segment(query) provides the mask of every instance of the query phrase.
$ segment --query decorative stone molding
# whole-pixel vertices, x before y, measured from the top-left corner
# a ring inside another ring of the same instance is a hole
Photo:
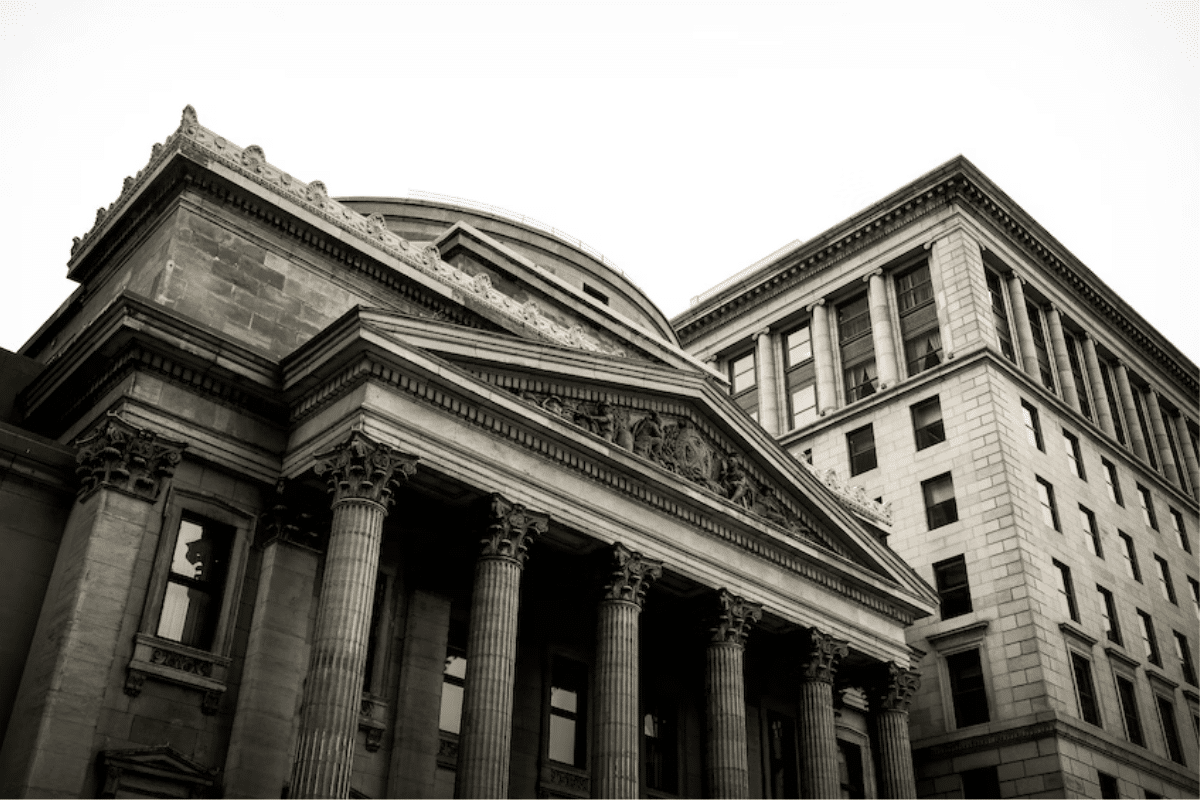
[[[452,770],[456,768],[459,749],[459,735],[440,730],[437,757],[437,763],[442,766]]]
[[[662,562],[645,558],[642,554],[631,550],[618,542],[613,545],[612,552],[614,562],[609,582],[604,586],[603,600],[621,600],[636,603],[639,607],[644,604],[645,594],[651,583],[662,575]]]
[[[920,674],[918,670],[901,667],[894,662],[888,662],[887,664],[879,665],[865,690],[872,708],[876,710],[882,710],[906,712],[921,684]]]
[[[493,493],[490,498],[488,532],[481,541],[482,549],[481,557],[501,557],[516,560],[522,567],[527,559],[527,547],[538,537],[546,533],[549,519],[548,515],[529,511],[522,505],[511,503],[500,495]]]
[[[891,502],[879,503],[869,498],[864,487],[850,484],[839,476],[835,469],[819,470],[804,460],[799,462],[831,490],[840,503],[855,512],[889,526],[893,525],[893,512]]]
[[[260,515],[258,524],[260,547],[277,541],[320,552],[324,550],[328,540],[328,525],[318,524],[317,516],[305,510],[293,487],[294,482],[281,478],[277,481],[269,509]]]
[[[762,604],[750,602],[739,596],[734,595],[722,587],[717,594],[718,606],[711,630],[711,641],[717,643],[731,643],[745,646],[752,626],[760,620],[762,615]]]
[[[810,628],[805,635],[801,658],[801,671],[805,680],[833,684],[840,659],[848,655],[848,642],[838,639],[815,628]]]
[[[587,798],[591,796],[591,790],[590,777],[587,771],[565,765],[542,765],[537,796],[543,798],[566,797]]]
[[[361,701],[359,719],[359,729],[366,732],[365,749],[369,752],[377,752],[381,745],[383,735],[387,727],[388,704],[384,701],[364,694]]]
[[[324,475],[329,484],[329,491],[334,495],[333,504],[353,499],[369,500],[387,508],[393,503],[393,487],[416,471],[417,457],[400,453],[388,445],[375,442],[360,431],[355,430],[346,441],[330,450],[315,456],[317,460],[315,471],[318,476]]]
[[[226,690],[226,679],[231,659],[147,634],[135,634],[134,654],[128,665],[124,693],[132,697],[139,696],[147,677],[172,683],[202,692],[201,709],[205,715],[214,715],[218,710],[221,697]]]
[[[152,431],[131,425],[110,411],[102,421],[86,436],[76,440],[78,448],[76,473],[81,479],[80,499],[100,486],[118,489],[153,502],[180,462],[186,443],[165,438]]]
[[[97,797],[110,798],[129,795],[121,792],[131,790],[138,795],[195,798],[220,795],[213,787],[218,787],[219,772],[193,761],[167,745],[152,747],[101,751],[96,758],[102,782]]]

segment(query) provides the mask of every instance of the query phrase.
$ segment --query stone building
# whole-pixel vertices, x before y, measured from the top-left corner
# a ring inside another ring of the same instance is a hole
[[[967,160],[958,157],[810,241],[793,243],[703,295],[672,322],[685,349],[729,375],[732,398],[787,450],[830,484],[888,504],[895,518],[887,543],[939,591],[939,612],[908,628],[909,643],[919,654],[921,686],[909,715],[919,794],[926,797],[1176,797],[1197,795],[1199,704],[1196,673],[1199,604],[1198,563],[1197,367]]]
[[[884,541],[892,528],[882,506],[829,486],[739,410],[722,375],[685,352],[668,321],[618,270],[554,233],[495,214],[428,200],[332,200],[321,182],[305,183],[200,125],[193,109],[71,250],[68,274],[80,287],[18,353],[0,353],[0,796],[373,796],[428,797],[912,796],[914,788],[906,709],[918,686],[904,628],[937,610],[937,594]]]

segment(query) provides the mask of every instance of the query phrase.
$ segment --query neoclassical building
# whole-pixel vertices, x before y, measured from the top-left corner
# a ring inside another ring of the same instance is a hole
[[[368,198],[334,201],[320,181],[304,182],[200,125],[193,109],[71,249],[68,274],[80,287],[22,348],[0,360],[0,796],[467,797],[913,797],[908,714],[919,684],[905,628],[937,611],[937,595],[887,543],[899,535],[887,507],[822,479],[741,411],[724,374],[685,352],[669,322],[622,273],[556,234],[494,214],[441,202]]]

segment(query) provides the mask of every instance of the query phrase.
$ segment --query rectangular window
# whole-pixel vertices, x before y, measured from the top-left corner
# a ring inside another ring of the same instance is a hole
[[[1107,460],[1102,458],[1102,465],[1104,473],[1106,488],[1109,496],[1118,506],[1123,506],[1123,499],[1120,488],[1116,467],[1112,463]]]
[[[1015,363],[1016,359],[1009,319],[1006,308],[1004,290],[1002,279],[999,275],[990,270],[986,270],[986,278],[989,291],[994,322],[1002,355]]]
[[[818,416],[815,388],[815,373],[812,355],[811,332],[810,326],[807,322],[784,335],[784,341],[786,380],[790,425],[792,430],[815,422]]]
[[[381,639],[384,634],[380,631],[386,615],[385,603],[387,595],[388,581],[388,575],[380,570],[377,575],[373,596],[372,611],[368,628],[366,660],[363,676],[362,691],[367,692],[381,691],[382,687],[377,685],[377,662],[381,657]]]
[[[587,767],[586,739],[587,725],[586,709],[587,693],[587,679],[586,666],[576,661],[557,655],[552,659],[548,756],[551,760],[583,768]]]
[[[1149,428],[1140,387],[1131,384],[1131,389],[1138,425],[1141,431],[1148,461],[1154,469],[1158,469],[1155,441]]]
[[[1094,513],[1083,505],[1079,506],[1081,524],[1088,546],[1097,557],[1103,558],[1103,552],[1101,538],[1097,522]]]
[[[1126,445],[1126,436],[1118,396],[1108,363],[1102,360],[1099,362],[1101,375],[1117,440],[1122,445]]]
[[[1096,588],[1101,600],[1102,619],[1107,639],[1117,645],[1122,645],[1122,639],[1115,601],[1114,597],[1111,592],[1097,584]]]
[[[1069,467],[1073,475],[1081,479],[1086,481],[1086,473],[1082,458],[1079,440],[1076,436],[1064,429],[1063,436],[1064,447],[1067,457]]]
[[[1164,559],[1155,554],[1154,559],[1156,563],[1160,591],[1165,599],[1173,604],[1178,605],[1170,575],[1168,564]]]
[[[865,293],[837,306],[837,315],[846,402],[852,403],[874,394],[878,388],[876,365],[871,332],[871,322],[867,295]]]
[[[755,355],[753,351],[735,359],[730,362],[731,394],[736,404],[754,420],[758,421],[758,402],[757,375]]]
[[[918,451],[945,441],[945,431],[939,397],[934,396],[912,406],[911,411],[916,442],[916,447]]]
[[[1069,365],[1080,406],[1081,413],[1089,420],[1094,420],[1089,395],[1087,382],[1082,365],[1082,360],[1079,353],[1080,344],[1077,338],[1070,332],[1064,330],[1064,337],[1068,358]]]
[[[235,531],[232,526],[184,513],[181,518],[169,569],[165,594],[156,633],[159,637],[204,650],[212,649],[223,598],[226,579]]]
[[[1098,771],[1098,782],[1100,787],[1101,799],[1106,800],[1120,798],[1118,779],[1113,775]]]
[[[1179,446],[1176,433],[1177,429],[1175,421],[1176,414],[1164,407],[1160,402],[1159,406],[1169,447],[1169,451],[1176,470],[1178,478],[1177,484],[1185,493],[1190,492],[1190,486],[1187,477],[1187,472],[1181,459]],[[1155,402],[1152,397],[1151,402]]]
[[[1191,593],[1194,609],[1197,616],[1200,617],[1200,583],[1195,579],[1188,577],[1187,579]]]
[[[922,487],[926,510],[928,526],[930,530],[955,522],[958,518],[951,473],[947,473],[923,482]]]
[[[963,771],[960,775],[960,779],[964,798],[997,798],[1001,796],[998,769],[994,766],[987,766]]]
[[[1042,383],[1052,393],[1057,393],[1054,380],[1053,368],[1046,340],[1043,318],[1040,307],[1028,300],[1026,303],[1036,358]]]
[[[1176,725],[1174,707],[1172,702],[1164,696],[1155,694],[1159,715],[1170,759],[1178,764],[1186,765],[1180,739]]]
[[[955,718],[956,729],[987,722],[990,718],[988,710],[985,684],[979,650],[973,649],[951,655],[946,657]]]
[[[1041,507],[1043,521],[1057,531],[1061,531],[1056,505],[1053,486],[1038,476],[1036,480],[1039,503]]]
[[[1122,714],[1127,740],[1136,745],[1145,747],[1145,744],[1136,697],[1135,687],[1133,681],[1121,675],[1115,675],[1118,698]]]
[[[837,743],[838,749],[837,753],[839,778],[842,798],[865,798],[865,788],[863,776],[863,765],[861,748],[857,745],[838,739]]]
[[[1098,726],[1102,725],[1092,677],[1091,664],[1089,660],[1079,653],[1072,651],[1070,653],[1078,698],[1081,718],[1087,723]]]
[[[444,666],[439,719],[439,729],[448,733],[459,734],[461,727],[462,707],[466,667],[465,642],[465,631],[452,623]]]
[[[1026,432],[1027,439],[1029,444],[1044,452],[1045,448],[1040,428],[1040,424],[1037,409],[1027,402],[1022,400],[1022,415]]]
[[[933,565],[936,586],[940,601],[941,619],[948,619],[972,612],[972,604],[964,555],[960,555]]]
[[[1058,590],[1063,609],[1070,619],[1080,622],[1073,586],[1070,568],[1057,560],[1051,560],[1057,571],[1058,579]]]
[[[1151,496],[1149,490],[1140,484],[1137,484],[1137,492],[1144,522],[1151,528],[1157,531],[1158,527]]]
[[[1181,673],[1184,679],[1187,683],[1195,685],[1197,683],[1196,676],[1193,666],[1189,645],[1186,636],[1177,631],[1173,631],[1174,644]]]
[[[855,476],[876,468],[877,464],[875,442],[873,434],[873,426],[869,424],[847,434],[847,444],[849,453],[850,475]]]
[[[1145,612],[1139,609],[1137,611],[1144,650],[1148,661],[1158,666],[1162,666],[1161,658],[1156,639],[1152,618]]]
[[[942,359],[942,348],[929,264],[922,264],[897,276],[896,285],[900,325],[908,377],[935,367]]]
[[[1169,507],[1169,515],[1171,519],[1172,529],[1175,534],[1180,545],[1186,552],[1191,553],[1190,541],[1186,530],[1182,516],[1177,510]]]
[[[678,771],[678,714],[674,704],[660,701],[652,701],[647,704],[647,709],[643,718],[643,731],[646,751],[645,762],[646,785],[649,790],[674,794],[679,792]]]
[[[1140,583],[1141,581],[1140,571],[1133,542],[1131,537],[1123,532],[1118,531],[1118,535],[1122,542],[1123,546],[1123,554],[1127,575],[1134,580]]]
[[[792,718],[774,711],[767,710],[768,761],[770,798],[786,798],[799,797],[795,731],[795,724]]]

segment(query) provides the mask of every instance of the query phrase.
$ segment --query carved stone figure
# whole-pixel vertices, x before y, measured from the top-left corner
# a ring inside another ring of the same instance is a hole
[[[730,501],[740,505],[749,510],[754,506],[755,492],[753,484],[746,472],[740,456],[735,455],[725,460],[722,471],[722,486]]]
[[[663,459],[664,429],[661,418],[657,412],[651,412],[649,416],[638,423],[634,428],[633,447],[635,454],[642,456],[658,463],[662,463]]]

